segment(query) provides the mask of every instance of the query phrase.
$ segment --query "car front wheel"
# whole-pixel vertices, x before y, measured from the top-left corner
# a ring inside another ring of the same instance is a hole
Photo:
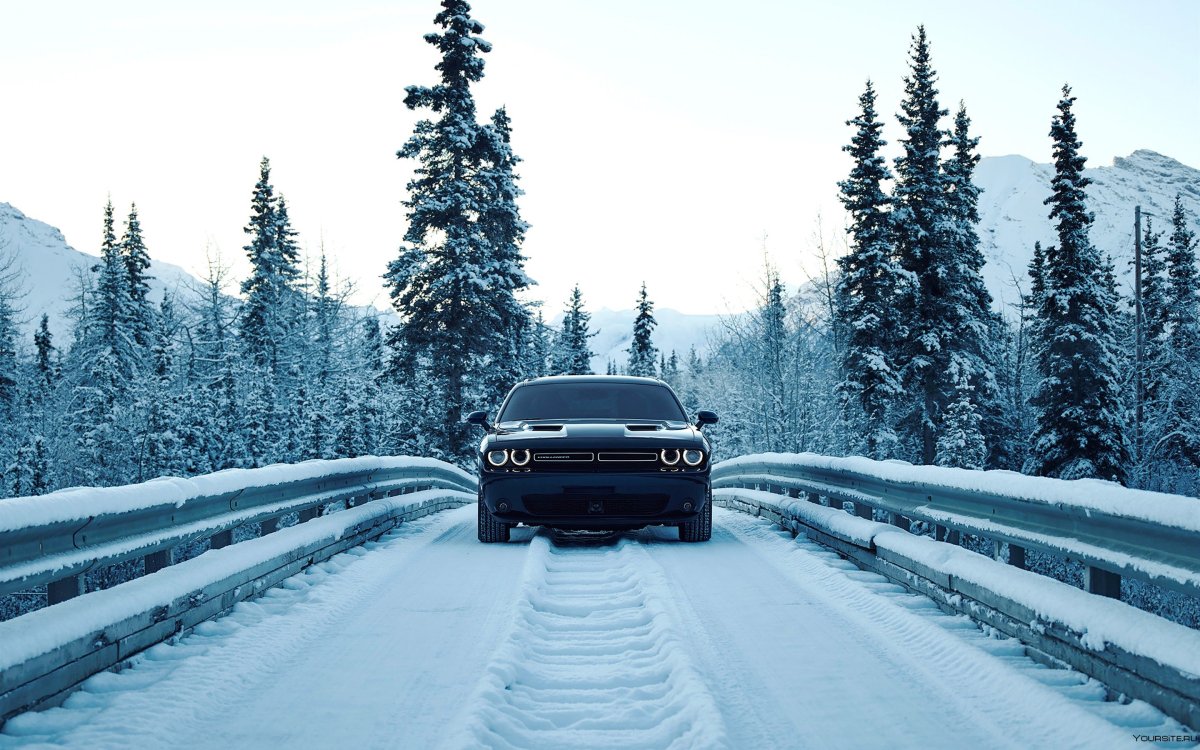
[[[705,503],[695,519],[680,524],[679,528],[681,542],[704,542],[710,540],[712,531],[712,497],[711,488],[707,492]]]
[[[509,541],[512,524],[502,522],[489,510],[484,502],[481,492],[477,500],[478,512],[478,538],[481,543],[501,543]]]

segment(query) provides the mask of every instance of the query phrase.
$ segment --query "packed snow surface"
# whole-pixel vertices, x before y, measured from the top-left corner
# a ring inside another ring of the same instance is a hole
[[[966,619],[942,615],[932,604],[749,515],[717,509],[712,542],[683,545],[674,530],[654,529],[605,537],[554,535],[518,527],[510,544],[482,545],[475,540],[475,508],[467,507],[408,523],[379,541],[321,563],[186,637],[149,649],[122,672],[96,675],[60,707],[16,716],[0,732],[0,748],[46,745],[70,748],[388,747],[653,748],[675,747],[1058,748],[1129,747],[1132,732],[1156,734],[1180,729],[1143,704],[1103,704],[1103,688],[1073,672],[1042,669],[1025,658],[1020,643],[987,637]]]
[[[1109,643],[1131,654],[1148,658],[1191,675],[1200,675],[1200,632],[1141,610],[1118,600],[1094,595],[1059,581],[991,559],[958,546],[915,535],[891,525],[859,518],[838,510],[767,492],[742,489],[722,489],[715,492],[718,497],[745,498],[795,516],[818,528],[830,530],[864,547],[895,552],[914,562],[1008,598],[1034,612],[1043,623],[1059,623],[1080,634],[1084,646],[1102,652]]]

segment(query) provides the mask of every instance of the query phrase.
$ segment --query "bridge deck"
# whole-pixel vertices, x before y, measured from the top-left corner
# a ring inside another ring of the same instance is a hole
[[[718,509],[712,543],[681,545],[668,530],[649,530],[599,541],[556,538],[519,528],[507,546],[476,543],[473,506],[408,523],[380,541],[317,566],[174,644],[154,647],[121,673],[96,675],[61,708],[17,716],[0,733],[0,749],[47,741],[66,747],[424,747],[432,745],[538,747],[1125,747],[1139,734],[1163,734],[1179,729],[1145,704],[1103,704],[1103,687],[1074,673],[1044,669],[1026,658],[1019,643],[987,637],[965,619],[945,616],[922,599],[744,514]]]

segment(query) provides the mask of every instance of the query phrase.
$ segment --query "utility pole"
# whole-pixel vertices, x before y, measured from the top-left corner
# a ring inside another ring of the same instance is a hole
[[[1141,208],[1139,204],[1135,208],[1135,272],[1134,287],[1135,309],[1135,333],[1136,337],[1135,350],[1135,414],[1134,437],[1135,460],[1140,462],[1142,458],[1142,433],[1144,413],[1143,350],[1142,264],[1141,223]]]

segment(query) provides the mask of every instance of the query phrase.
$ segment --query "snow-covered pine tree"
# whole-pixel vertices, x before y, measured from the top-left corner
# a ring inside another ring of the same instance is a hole
[[[126,269],[128,294],[130,298],[130,326],[135,343],[141,350],[146,351],[151,347],[154,335],[154,311],[149,299],[150,288],[148,270],[150,266],[150,260],[141,229],[136,204],[132,204],[126,224],[125,231],[120,241],[120,250]]]
[[[144,430],[138,449],[136,463],[137,472],[136,481],[143,481],[160,476],[176,476],[186,473],[188,464],[180,439],[181,417],[178,407],[179,402],[175,389],[175,333],[179,324],[170,295],[164,295],[157,317],[151,353],[152,369],[141,385],[139,411],[146,414]]]
[[[53,342],[53,336],[49,329],[49,323],[48,314],[43,313],[38,328],[34,335],[35,355],[35,367],[37,375],[37,390],[47,392],[53,389],[57,383],[60,373],[54,357],[56,351]]]
[[[637,315],[634,322],[632,342],[628,350],[629,356],[627,374],[631,376],[656,377],[657,348],[653,345],[652,336],[656,321],[653,315],[653,303],[648,297],[646,285],[643,281],[637,304]]]
[[[1164,370],[1167,375],[1162,401],[1163,407],[1160,444],[1156,452],[1167,459],[1184,461],[1193,466],[1200,466],[1200,273],[1197,269],[1197,238],[1189,228],[1181,196],[1176,194],[1172,215],[1172,230],[1166,246],[1166,279],[1163,315],[1166,339],[1164,351],[1168,360]]]
[[[283,338],[281,316],[286,313],[282,308],[285,287],[290,279],[295,278],[292,268],[288,268],[280,251],[278,205],[270,179],[270,163],[265,155],[260,163],[260,176],[252,194],[250,220],[244,231],[251,236],[251,242],[245,248],[251,267],[249,276],[240,284],[244,302],[240,318],[241,342],[248,362],[263,370],[277,367],[279,363],[278,350]]]
[[[910,408],[903,417],[906,425],[918,438],[915,458],[922,463],[932,463],[936,448],[935,433],[945,396],[944,379],[947,375],[944,346],[955,331],[946,328],[950,302],[941,300],[946,292],[941,274],[947,273],[948,231],[951,225],[947,201],[947,189],[939,154],[946,133],[939,122],[948,111],[940,108],[935,87],[936,74],[931,65],[929,47],[924,27],[919,25],[910,53],[911,74],[905,78],[905,94],[899,119],[907,134],[900,140],[904,153],[896,159],[892,219],[897,256],[900,266],[913,277],[914,285],[895,300],[907,332],[900,361]]]
[[[1160,396],[1161,384],[1166,375],[1163,369],[1166,341],[1166,271],[1165,252],[1161,244],[1163,233],[1153,231],[1153,216],[1147,216],[1142,238],[1141,297],[1143,335],[1143,391],[1141,397],[1146,405],[1156,402]]]
[[[16,329],[20,291],[21,271],[14,256],[0,251],[0,426],[0,451],[3,451],[3,434],[14,418],[19,398],[19,366],[17,350],[18,333]],[[0,462],[5,459],[0,453]]]
[[[881,137],[882,124],[877,118],[874,86],[869,80],[860,99],[860,114],[845,124],[857,128],[849,145],[842,148],[855,159],[849,178],[839,183],[840,199],[849,214],[850,251],[837,260],[841,271],[835,291],[837,326],[847,333],[841,361],[843,377],[837,391],[862,414],[852,422],[861,424],[861,451],[870,458],[885,459],[893,456],[897,439],[891,415],[892,406],[901,390],[897,348],[906,335],[895,303],[911,277],[896,265],[893,254],[888,209],[890,202],[881,185],[892,176],[879,152],[886,142]]]
[[[987,457],[987,448],[982,431],[982,419],[976,406],[972,401],[970,392],[972,387],[965,377],[958,380],[959,393],[946,409],[942,426],[938,433],[936,463],[940,466],[979,470],[984,468]]]
[[[579,375],[592,374],[591,360],[594,355],[589,346],[589,340],[600,332],[590,330],[590,314],[584,307],[583,299],[580,287],[577,283],[573,289],[562,323],[561,331],[558,337],[555,368],[555,374]]]
[[[1004,324],[992,308],[992,299],[983,280],[982,273],[985,263],[976,227],[979,222],[978,205],[979,189],[974,182],[974,172],[980,158],[977,152],[979,138],[970,136],[970,119],[961,101],[951,133],[945,144],[952,152],[943,165],[949,223],[944,265],[947,272],[944,329],[947,333],[945,345],[951,350],[939,359],[949,364],[949,377],[942,376],[942,385],[946,399],[960,399],[964,393],[973,401],[981,420],[982,435],[989,448],[987,466],[997,467],[1007,461],[1008,432],[1003,405],[1000,400],[995,370],[999,359],[997,330]],[[959,382],[964,376],[970,388],[964,388]]]
[[[1119,377],[1114,332],[1111,275],[1088,235],[1093,216],[1087,211],[1085,187],[1091,181],[1082,174],[1086,160],[1081,154],[1070,87],[1065,85],[1049,133],[1054,142],[1055,175],[1051,182],[1052,194],[1044,203],[1051,206],[1050,218],[1055,221],[1059,244],[1046,249],[1044,263],[1045,292],[1039,314],[1037,357],[1040,380],[1031,403],[1039,410],[1031,454],[1024,468],[1025,472],[1068,479],[1092,477],[1124,481],[1128,454],[1121,413]]]
[[[508,118],[501,112],[488,129],[479,126],[470,85],[483,77],[484,63],[481,54],[491,51],[491,45],[480,37],[484,27],[470,16],[470,5],[463,0],[442,0],[442,10],[433,20],[443,31],[425,35],[425,40],[439,49],[441,82],[436,86],[407,86],[405,104],[411,110],[428,110],[439,116],[436,120],[422,119],[397,156],[420,161],[408,186],[406,242],[384,276],[393,305],[403,321],[389,333],[388,342],[395,354],[390,374],[395,382],[417,382],[416,370],[426,370],[435,384],[437,424],[426,425],[435,454],[451,458],[464,458],[470,450],[470,434],[461,419],[466,410],[465,391],[476,370],[501,362],[513,342],[510,317],[519,311],[512,294],[530,283],[521,268],[519,245],[525,227],[512,202],[519,194],[510,168],[517,162],[507,145]],[[430,414],[424,406],[416,412]]]
[[[133,302],[130,292],[128,267],[114,233],[113,207],[110,199],[105,206],[99,275],[94,305],[91,311],[96,324],[88,327],[97,335],[93,350],[107,350],[115,370],[113,382],[123,390],[128,386],[140,366],[141,352],[135,336]]]
[[[502,106],[493,114],[490,123],[480,128],[477,180],[483,193],[483,211],[479,219],[492,259],[486,282],[493,292],[496,315],[501,326],[491,344],[484,367],[486,388],[483,403],[498,405],[513,383],[524,376],[522,357],[511,356],[510,348],[502,341],[509,338],[515,348],[523,350],[531,317],[529,309],[517,299],[516,294],[534,284],[525,272],[521,247],[529,226],[521,217],[517,199],[525,192],[518,187],[519,178],[514,169],[522,160],[513,151],[511,145],[511,120]]]

